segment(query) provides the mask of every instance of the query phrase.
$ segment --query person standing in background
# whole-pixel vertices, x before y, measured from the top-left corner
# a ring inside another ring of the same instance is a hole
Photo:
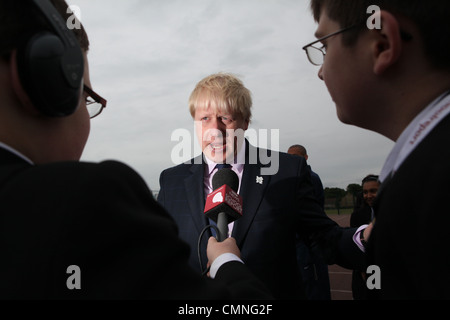
[[[331,300],[330,281],[329,279],[328,266],[323,260],[312,252],[304,241],[309,241],[297,238],[296,251],[297,249],[297,258],[299,265],[299,267],[305,286],[306,295],[309,300]],[[314,188],[314,194],[323,209],[324,209],[324,189],[320,178],[318,174],[312,171],[310,165],[307,166],[311,173],[311,177]],[[287,154],[303,157],[307,161],[309,157],[306,149],[303,145],[296,144],[289,147]]]
[[[307,165],[307,166],[311,173],[311,176],[312,182],[314,186],[314,193],[322,208],[323,210],[324,208],[324,203],[325,199],[324,194],[324,190],[322,182],[318,174],[316,173],[312,170],[310,165]],[[302,157],[307,161],[309,158],[306,148],[302,145],[296,144],[297,145],[293,145],[288,149],[287,153],[292,155],[296,155]]]
[[[351,215],[350,222],[350,226],[357,228],[362,225],[371,223],[375,216],[374,210],[373,208],[377,194],[380,185],[378,176],[370,174],[362,180],[362,195],[363,199],[362,204],[359,208],[355,208]],[[352,291],[354,300],[363,300],[367,299],[366,273],[361,270],[353,270],[352,275]]]

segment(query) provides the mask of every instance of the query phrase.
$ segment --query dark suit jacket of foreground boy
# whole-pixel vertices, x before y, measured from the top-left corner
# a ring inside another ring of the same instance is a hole
[[[2,262],[0,266],[0,299],[232,299],[263,298],[271,297],[241,262],[230,262],[220,267],[215,280],[201,277],[188,266],[189,247],[177,237],[177,227],[165,210],[158,205],[142,178],[130,168],[121,163],[109,161],[98,164],[71,162],[34,166],[9,151],[0,148],[0,225]],[[80,267],[80,289],[69,290],[72,272],[67,272],[70,266]]]

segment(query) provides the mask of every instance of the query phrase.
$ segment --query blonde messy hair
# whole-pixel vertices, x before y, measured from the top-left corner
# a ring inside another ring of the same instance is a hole
[[[252,102],[251,93],[243,84],[243,82],[234,75],[229,73],[217,73],[209,76],[200,81],[196,86],[189,99],[189,107],[191,115],[194,119],[196,108],[202,108],[207,109],[211,107],[215,108],[220,112],[226,112],[236,117],[240,117],[250,123],[251,117],[251,112]]]

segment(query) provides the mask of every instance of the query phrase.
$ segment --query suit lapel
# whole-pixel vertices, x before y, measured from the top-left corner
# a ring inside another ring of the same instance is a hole
[[[245,239],[249,229],[254,220],[254,219],[259,208],[268,185],[270,181],[270,176],[261,176],[261,170],[264,166],[259,161],[255,164],[249,164],[248,158],[249,148],[251,152],[259,152],[259,149],[251,146],[247,143],[246,157],[240,190],[240,195],[243,200],[243,216],[239,219],[235,221],[232,234],[236,241],[239,247],[241,247]]]
[[[184,185],[192,217],[199,234],[206,225],[206,221],[203,214],[205,201],[204,194],[204,185],[203,180],[204,174],[203,169],[203,165],[197,164],[196,166],[195,164],[191,166],[190,171],[191,175],[184,180]]]

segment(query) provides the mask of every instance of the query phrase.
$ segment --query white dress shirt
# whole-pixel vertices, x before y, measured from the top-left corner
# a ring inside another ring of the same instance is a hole
[[[214,162],[208,158],[204,155],[203,156],[206,163],[204,175],[204,192],[205,198],[212,192],[214,191],[212,185],[212,179],[214,175],[218,170],[216,167],[217,163]],[[241,144],[241,148],[238,152],[235,159],[234,163],[230,164],[232,167],[231,169],[235,172],[239,179],[239,186],[237,191],[238,195],[240,193],[240,189],[244,167],[245,161],[245,152],[246,148],[245,146],[247,142]],[[229,231],[228,236],[230,236],[233,230],[234,222],[231,222],[228,226]]]

